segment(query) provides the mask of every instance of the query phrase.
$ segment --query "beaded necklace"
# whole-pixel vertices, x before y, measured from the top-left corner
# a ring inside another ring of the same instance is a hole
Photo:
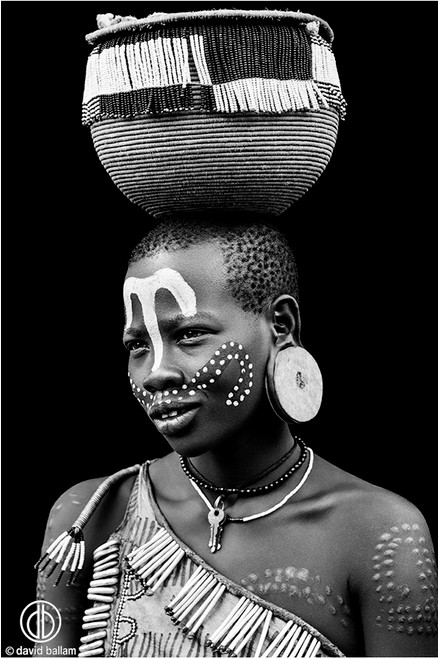
[[[194,468],[190,461],[182,456],[180,456],[180,462],[183,472],[187,475],[191,482],[211,491],[217,492],[223,495],[238,494],[249,496],[261,494],[274,489],[279,486],[294,473],[298,470],[305,461],[307,457],[309,450],[305,444],[299,437],[294,438],[300,448],[300,454],[298,459],[291,468],[290,468],[281,476],[268,484],[252,488],[248,487],[250,483],[261,479],[279,466],[291,456],[296,444],[279,460],[259,474],[255,476],[245,485],[238,487],[229,488],[216,486],[206,479],[196,470],[197,476],[189,469]]]

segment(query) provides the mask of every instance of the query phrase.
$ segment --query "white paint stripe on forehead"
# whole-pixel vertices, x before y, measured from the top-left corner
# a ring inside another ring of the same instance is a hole
[[[130,328],[133,318],[133,308],[131,294],[137,295],[141,306],[144,322],[153,346],[155,358],[152,371],[158,370],[163,354],[163,345],[155,309],[155,294],[160,289],[166,289],[173,295],[179,306],[183,315],[187,317],[194,316],[197,312],[195,292],[185,280],[179,272],[170,268],[163,268],[158,270],[151,276],[144,278],[129,277],[125,280],[123,292],[126,315],[125,331]]]

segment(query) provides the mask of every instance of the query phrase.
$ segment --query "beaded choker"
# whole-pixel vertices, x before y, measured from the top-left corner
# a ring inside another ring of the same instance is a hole
[[[304,442],[299,438],[295,437],[296,442],[300,448],[300,454],[298,459],[291,468],[290,468],[281,476],[268,484],[255,487],[242,486],[229,488],[216,486],[207,480],[196,470],[197,476],[191,471],[194,469],[189,460],[180,455],[180,463],[183,470],[191,482],[205,489],[225,495],[236,494],[251,496],[261,494],[274,489],[279,486],[300,468],[305,461],[308,455],[308,449]],[[291,456],[296,444],[281,458],[267,469],[257,475],[251,479],[250,483],[259,480],[278,467]]]

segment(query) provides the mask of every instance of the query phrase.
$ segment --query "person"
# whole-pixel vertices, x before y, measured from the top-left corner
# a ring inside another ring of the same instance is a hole
[[[123,340],[129,354],[129,379],[132,392],[151,422],[167,441],[170,453],[148,462],[148,435],[132,438],[126,426],[126,441],[135,442],[142,464],[109,479],[91,479],[68,489],[52,507],[43,544],[43,556],[59,535],[73,526],[80,510],[90,501],[85,531],[86,551],[81,574],[67,587],[52,588],[66,555],[48,577],[44,563],[38,579],[38,595],[59,607],[64,624],[52,644],[79,648],[81,656],[215,656],[219,650],[235,656],[436,656],[438,651],[437,574],[431,537],[425,520],[417,508],[402,497],[357,478],[316,455],[302,442],[290,415],[303,419],[310,404],[312,417],[320,388],[317,365],[301,345],[296,264],[290,246],[278,228],[260,221],[222,224],[182,219],[158,223],[133,251],[124,283],[126,322]],[[282,383],[284,359],[291,365],[298,354],[295,382]],[[287,410],[281,387],[295,395]],[[299,399],[309,383],[309,401]]]

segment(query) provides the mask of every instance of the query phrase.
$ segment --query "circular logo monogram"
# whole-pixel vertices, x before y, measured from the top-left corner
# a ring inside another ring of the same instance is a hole
[[[62,622],[61,616],[59,610],[52,604],[44,600],[37,600],[27,605],[23,610],[20,617],[20,626],[23,633],[29,640],[39,643],[51,641],[57,635],[60,630]]]

